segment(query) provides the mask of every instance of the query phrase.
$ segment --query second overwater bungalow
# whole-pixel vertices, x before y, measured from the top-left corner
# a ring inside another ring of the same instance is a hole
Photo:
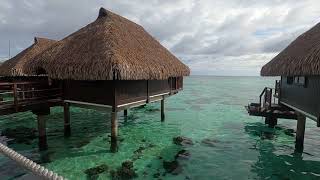
[[[42,100],[46,101],[46,99],[55,99],[55,97],[60,97],[60,90],[51,84],[49,85],[48,77],[40,72],[35,76],[26,74],[24,69],[26,64],[38,55],[44,51],[52,46],[55,42],[57,41],[45,38],[35,37],[34,42],[31,46],[27,48],[10,59],[2,63],[0,67],[0,115],[3,115],[31,110],[41,109],[41,106],[37,105],[33,106],[33,103],[39,104]],[[51,105],[55,105],[57,103],[46,103]]]
[[[17,81],[32,80],[41,79],[41,76],[31,76],[25,73],[24,69],[27,62],[28,62],[49,48],[57,41],[49,39],[46,38],[36,37],[34,38],[34,42],[32,45],[5,62],[1,63],[0,70],[0,82],[6,82],[11,81],[11,82],[15,81],[16,83]]]
[[[98,18],[95,21],[57,42],[35,57],[30,57],[27,63],[23,64],[20,68],[18,74],[9,74],[3,73],[7,78],[16,79],[23,77],[30,77],[29,82],[33,81],[39,77],[43,77],[47,78],[48,89],[60,89],[60,96],[53,98],[60,99],[60,105],[64,107],[64,121],[65,135],[69,136],[71,132],[70,114],[69,110],[70,106],[76,106],[88,108],[93,108],[110,112],[111,134],[111,149],[113,152],[117,151],[118,122],[117,113],[124,110],[124,115],[127,116],[127,110],[133,107],[144,105],[148,103],[161,101],[161,119],[163,122],[165,118],[164,109],[164,102],[166,98],[177,93],[183,89],[183,76],[188,76],[190,72],[189,68],[171,53],[146,31],[139,25],[127,19],[105,9],[101,7]],[[50,106],[41,106],[46,108],[40,112],[35,112],[38,116],[38,126],[41,143],[38,145],[46,147],[45,119],[44,116],[50,113]],[[18,104],[22,98],[23,90],[11,88],[16,100],[11,103],[12,107],[17,113],[22,107]],[[50,93],[47,98],[41,99],[47,101],[51,100]],[[7,63],[16,63],[13,59],[9,59]],[[12,87],[18,86],[13,82]],[[12,67],[10,71],[15,71]],[[36,104],[36,100],[31,103]]]
[[[320,43],[320,23],[301,35],[272,60],[262,67],[261,72],[261,76],[281,76],[280,80],[276,81],[275,88],[266,87],[261,94],[259,103],[251,103],[247,108],[250,115],[266,117],[265,123],[272,127],[274,127],[277,123],[277,118],[297,119],[296,144],[296,149],[299,151],[303,151],[303,146],[306,118],[307,117],[312,120],[317,122],[317,126],[320,127]]]

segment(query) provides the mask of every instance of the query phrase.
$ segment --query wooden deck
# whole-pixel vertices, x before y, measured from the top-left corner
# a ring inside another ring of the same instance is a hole
[[[253,116],[265,117],[269,117],[285,119],[297,119],[297,115],[295,111],[292,109],[288,107],[282,105],[276,104],[272,104],[270,108],[264,108],[258,103],[252,103],[245,107],[250,115]]]
[[[40,111],[44,109],[48,109],[49,107],[61,105],[62,101],[61,96],[62,96],[60,88],[54,87],[49,85],[45,82],[0,82],[0,115],[6,115],[19,112],[32,111]]]
[[[279,100],[277,101],[275,100],[279,98],[281,94],[279,89],[280,87],[280,82],[276,80],[276,85],[274,89],[272,88],[266,87],[261,93],[259,97],[259,103],[252,103],[245,107],[249,114],[249,115],[262,117],[274,119],[282,118],[283,119],[296,119],[298,118],[295,110],[291,109],[291,108],[280,103],[279,104]]]

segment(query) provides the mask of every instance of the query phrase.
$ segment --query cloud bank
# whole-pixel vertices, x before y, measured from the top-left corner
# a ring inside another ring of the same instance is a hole
[[[222,1],[202,0],[137,0],[133,1],[125,0],[100,0],[96,1],[84,0],[71,1],[59,0],[44,1],[40,0],[3,0],[0,4],[0,60],[8,57],[8,42],[11,41],[11,55],[15,55],[33,43],[33,36],[46,37],[59,40],[96,19],[99,7],[104,7],[121,15],[143,26],[144,28],[190,67],[193,74],[214,75],[258,75],[261,67],[284,48],[300,34],[319,22],[320,6],[320,0],[306,0],[302,1],[290,0],[226,0]]]

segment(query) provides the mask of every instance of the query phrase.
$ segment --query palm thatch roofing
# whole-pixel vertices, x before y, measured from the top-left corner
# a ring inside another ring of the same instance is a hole
[[[262,67],[261,72],[261,76],[290,76],[299,75],[303,76],[312,75],[320,75],[320,23],[319,23],[308,31],[301,35],[294,41],[285,49],[278,55],[268,63]]]
[[[187,76],[190,74],[190,69],[172,54],[139,25],[127,19],[105,9],[101,8],[97,19],[93,22],[70,35],[57,43],[52,47],[35,58],[35,60],[27,64],[28,73],[35,74],[37,69],[42,68],[45,70],[50,78],[55,79],[90,80],[140,80],[153,79],[155,80],[166,79],[170,77]]]
[[[18,54],[14,57],[2,63],[0,67],[0,76],[26,76],[25,68],[24,68],[26,63],[33,60],[35,56],[36,56],[41,53],[45,50],[53,45],[53,44],[57,41],[44,38],[35,37],[34,40],[34,44],[29,47]]]

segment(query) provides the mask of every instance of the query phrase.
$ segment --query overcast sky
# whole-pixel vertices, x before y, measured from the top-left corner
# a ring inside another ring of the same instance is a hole
[[[11,40],[11,56],[15,55],[32,44],[34,36],[46,37],[58,40],[86,25],[96,19],[100,7],[104,7],[129,19],[143,26],[145,29],[191,68],[192,74],[211,75],[259,75],[260,67],[270,60],[300,34],[320,22],[320,0],[173,0],[99,0],[95,1],[89,0],[7,0],[0,0],[0,59],[8,58],[8,44]]]

